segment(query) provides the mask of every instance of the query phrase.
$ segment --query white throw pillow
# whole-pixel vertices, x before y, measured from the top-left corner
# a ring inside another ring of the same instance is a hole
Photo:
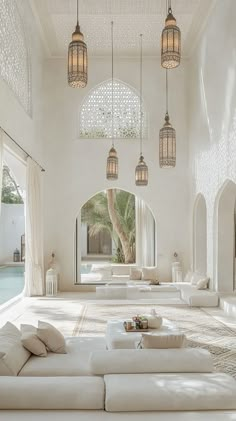
[[[195,272],[194,272],[192,277],[191,280],[191,285],[195,285],[196,286],[198,281],[201,279],[205,278],[206,276],[202,274]]]
[[[193,276],[193,272],[192,271],[188,271],[186,275],[185,274],[184,282],[191,283],[192,278]]]
[[[163,349],[174,348],[179,348],[184,347],[186,338],[184,334],[172,334],[166,335],[144,334],[143,332],[141,342],[141,348]]]
[[[203,278],[199,280],[196,285],[196,289],[201,290],[207,289],[208,287],[209,278]]]
[[[17,376],[19,372],[29,358],[31,354],[29,351],[24,348],[21,342],[21,332],[14,325],[8,322],[0,329],[0,376]]]
[[[158,280],[157,267],[143,267],[142,270],[142,278],[143,280],[152,281],[156,281]]]
[[[38,338],[37,333],[37,328],[31,325],[23,324],[21,326],[22,337],[21,335],[21,341],[24,347],[30,351],[33,354],[37,356],[45,357],[47,356],[47,352],[45,344]]]
[[[64,337],[59,330],[58,330],[52,325],[46,322],[40,321],[38,321],[37,335],[40,340],[44,343],[49,351],[56,353],[60,353],[62,354],[67,353],[66,348],[65,338]]]
[[[130,280],[141,280],[142,278],[142,270],[140,268],[134,267],[130,267]]]

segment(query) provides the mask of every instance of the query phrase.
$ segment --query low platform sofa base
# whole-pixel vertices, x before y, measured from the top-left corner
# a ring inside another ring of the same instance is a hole
[[[85,378],[81,377],[49,377],[45,378],[33,377],[29,378],[17,377],[0,377],[0,409],[23,409],[46,410],[59,409],[104,410],[108,412],[174,411],[228,410],[236,409],[236,381],[225,373],[179,373],[173,374],[153,373],[151,374],[123,374],[105,375],[104,378],[95,376]]]
[[[93,410],[104,409],[104,381],[102,377],[88,376],[73,376],[67,377],[63,376],[57,377],[16,377],[12,376],[6,377],[0,376],[0,409],[36,409],[40,410],[65,409],[70,409]]]

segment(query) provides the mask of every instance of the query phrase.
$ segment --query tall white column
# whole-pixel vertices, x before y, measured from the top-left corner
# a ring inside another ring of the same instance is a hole
[[[143,200],[136,197],[135,205],[136,213],[136,264],[139,266],[154,266],[155,262],[155,221],[153,217],[152,213],[148,207]]]

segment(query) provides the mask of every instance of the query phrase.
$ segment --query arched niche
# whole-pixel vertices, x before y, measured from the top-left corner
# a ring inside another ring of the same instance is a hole
[[[99,269],[99,265],[105,267],[111,264],[116,264],[127,265],[126,261],[123,262],[115,259],[119,257],[117,251],[117,247],[123,251],[120,243],[118,246],[112,235],[107,235],[110,229],[101,230],[100,233],[94,241],[89,238],[90,232],[89,221],[93,220],[89,217],[84,217],[84,211],[88,205],[91,210],[91,204],[98,199],[100,203],[98,201],[97,210],[104,206],[105,195],[113,190],[124,195],[121,199],[120,206],[126,208],[126,204],[130,199],[134,210],[128,216],[127,227],[134,222],[133,226],[135,238],[133,260],[129,263],[140,266],[152,266],[156,264],[156,225],[154,216],[151,210],[144,200],[132,193],[122,189],[108,189],[97,193],[87,200],[82,207],[76,219],[75,240],[75,261],[76,283],[95,283],[99,282],[99,277],[89,275],[93,264]],[[105,218],[107,219],[109,212],[105,209]],[[127,209],[121,209],[122,213],[127,214]],[[106,282],[110,279],[101,279],[100,282]],[[102,221],[98,222],[102,225]]]
[[[205,198],[202,194],[198,194],[197,198],[196,198],[194,207],[193,230],[193,270],[206,275],[207,269],[207,211]]]
[[[223,292],[232,293],[235,288],[235,213],[236,191],[236,185],[232,180],[227,180],[220,190],[217,196],[215,206],[215,222],[214,226],[215,230],[215,236],[214,234],[215,244],[214,263],[216,290],[219,292]]]

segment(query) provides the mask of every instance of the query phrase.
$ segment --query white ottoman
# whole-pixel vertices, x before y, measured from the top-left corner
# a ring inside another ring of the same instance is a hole
[[[140,341],[142,336],[142,332],[126,332],[124,326],[124,320],[111,320],[107,322],[106,337],[106,345],[108,350],[115,349],[135,349],[137,345]],[[163,326],[159,329],[150,329],[150,332],[155,332],[155,335],[165,336],[174,335],[178,335],[182,333],[179,329],[168,320],[163,318]]]

